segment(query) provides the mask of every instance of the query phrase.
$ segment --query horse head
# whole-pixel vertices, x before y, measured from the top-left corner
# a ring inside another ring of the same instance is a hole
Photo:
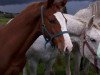
[[[49,41],[53,47],[57,47],[59,49],[57,50],[63,51],[61,50],[66,50],[66,46],[68,50],[71,51],[72,49],[72,43],[66,28],[67,21],[64,17],[62,13],[62,10],[65,5],[67,1],[68,0],[47,0],[46,2],[34,3],[29,6],[24,10],[23,10],[21,14],[18,15],[21,16],[23,15],[24,17],[26,12],[27,17],[24,22],[21,22],[25,24],[26,21],[28,25],[29,24],[31,25],[35,24],[35,26],[38,26],[36,27],[34,27],[37,33],[36,34],[36,35],[40,34],[38,35],[42,34],[44,37],[46,41],[46,45]],[[36,7],[36,9],[33,9],[33,7]],[[22,19],[19,21],[23,20],[25,19]],[[14,20],[10,20],[11,22]],[[8,24],[10,24],[9,21]],[[32,14],[34,13],[35,15]],[[20,21],[19,23],[21,23]],[[28,18],[30,19],[27,19]]]
[[[99,26],[94,24],[94,15],[90,20],[86,27],[84,38],[85,38],[84,45],[88,46],[87,47],[88,50],[89,48],[89,50],[92,54],[94,57],[95,60],[97,57],[100,57],[100,27]]]
[[[45,6],[42,6],[41,19],[42,17],[42,26],[43,24],[42,29],[43,27],[42,31],[44,32],[42,32],[44,36],[48,43],[49,40],[53,46],[54,44],[58,49],[58,50],[62,51],[60,50],[65,50],[66,48],[67,47],[70,52],[72,49],[72,43],[68,33],[67,32],[66,24],[66,20],[61,12],[62,9],[65,5],[67,1],[68,0],[48,0]],[[68,44],[70,44],[70,48],[69,45]]]

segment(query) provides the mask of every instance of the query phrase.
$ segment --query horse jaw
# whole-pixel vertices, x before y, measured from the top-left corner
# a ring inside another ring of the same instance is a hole
[[[67,26],[66,28],[67,24],[64,17],[61,12],[56,12],[54,15],[58,21],[60,23],[62,32],[65,31],[67,31]],[[63,34],[65,46],[64,47],[64,51],[66,51],[66,47],[69,51],[70,53],[72,51],[72,47],[73,47],[71,39],[68,33],[65,34]]]

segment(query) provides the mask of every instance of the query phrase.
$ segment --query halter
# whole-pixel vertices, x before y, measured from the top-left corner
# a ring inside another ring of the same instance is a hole
[[[78,36],[78,37],[82,36],[83,38],[83,43],[82,47],[83,51],[83,57],[84,55],[84,50],[85,44],[87,46],[90,51],[93,55],[94,57],[94,62],[97,73],[99,71],[97,67],[98,63],[97,62],[97,55],[94,51],[96,50],[92,47],[91,47],[86,37],[86,28],[85,30],[86,26],[82,31],[80,35],[73,34],[75,35],[71,34],[74,36]],[[79,21],[86,25],[86,22],[82,21],[83,20],[78,19]],[[99,29],[100,29],[100,27],[97,26],[99,25],[93,25],[96,27]]]
[[[83,41],[84,39],[83,44],[83,57],[84,55],[84,50],[85,44],[93,55],[94,57],[94,62],[97,73],[98,71],[97,64],[98,66],[97,59],[97,55],[94,51],[96,50],[92,47],[91,47],[86,37],[86,34],[84,30],[83,37]]]
[[[44,6],[41,6],[41,13],[42,25],[42,33],[46,42],[45,45],[45,49],[48,42],[49,43],[50,43],[53,48],[55,48],[55,46],[52,41],[54,39],[57,37],[58,37],[66,33],[68,33],[68,31],[62,31],[64,32],[61,31],[56,34],[52,36],[52,34],[47,30],[44,20]],[[46,33],[49,35],[50,39],[45,36],[45,32]],[[65,20],[66,20],[66,19],[65,18]]]

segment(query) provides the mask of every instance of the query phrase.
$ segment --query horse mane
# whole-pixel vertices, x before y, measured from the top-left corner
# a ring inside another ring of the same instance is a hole
[[[27,22],[27,20],[29,20],[33,18],[34,19],[34,17],[35,17],[39,15],[37,13],[36,14],[30,14],[30,13],[34,13],[39,10],[36,10],[36,9],[40,9],[40,6],[44,4],[44,2],[34,2],[29,5],[25,9],[21,11],[21,13],[16,16],[14,18],[8,21],[7,25],[6,26],[9,26],[11,23],[15,23],[11,25],[19,24],[20,23],[21,26],[21,23],[24,23]],[[3,26],[0,24],[0,29]],[[15,22],[18,21],[19,23]],[[33,8],[36,8],[36,9],[33,9]],[[38,8],[37,6],[39,6]],[[30,12],[30,11],[32,11]],[[25,16],[23,17],[23,16]],[[22,19],[20,20],[20,19]],[[28,19],[26,20],[26,19]],[[33,10],[32,9],[33,9]],[[36,10],[36,11],[35,11]],[[39,12],[40,13],[40,12]],[[28,14],[28,15],[27,15]],[[36,15],[37,14],[37,15]],[[25,21],[24,21],[25,20]],[[20,21],[20,22],[19,21]],[[33,22],[33,21],[32,21]],[[4,27],[4,26],[3,27]]]
[[[7,26],[11,25],[15,25],[18,24],[16,25],[28,24],[32,22],[32,23],[36,22],[35,19],[38,15],[39,17],[40,12],[36,12],[41,10],[40,9],[41,6],[47,4],[44,2],[34,2],[32,3],[28,6],[28,7],[23,10],[21,10],[23,11],[19,14],[9,23],[8,24]],[[37,9],[34,9],[35,8]],[[34,14],[35,13],[37,14]],[[16,24],[16,22],[17,22],[17,23]]]
[[[40,6],[44,4],[44,2],[33,2],[27,6],[22,12],[24,12],[31,9],[35,7]]]
[[[92,15],[95,15],[96,17],[100,17],[100,1],[97,1],[89,5],[92,10]]]
[[[89,5],[89,6],[91,9],[92,15],[95,15],[94,21],[95,25],[96,28],[100,29],[100,1],[95,1],[95,2]]]
[[[90,21],[91,16],[95,15],[93,25],[94,23],[94,27],[100,30],[100,1],[97,1],[92,3],[89,5],[90,6],[84,9],[78,11],[80,12],[78,12],[74,15],[79,18],[78,20],[84,23],[84,22],[88,23],[89,19]]]

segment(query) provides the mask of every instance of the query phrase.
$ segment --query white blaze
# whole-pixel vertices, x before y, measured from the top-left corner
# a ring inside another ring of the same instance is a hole
[[[58,21],[60,23],[62,32],[65,31],[67,31],[67,25],[66,27],[67,24],[64,17],[61,12],[56,12],[54,15]],[[70,52],[72,51],[72,47],[73,47],[71,39],[68,33],[64,33],[66,34],[63,34],[65,44],[64,51],[66,50],[66,46],[67,48]]]

